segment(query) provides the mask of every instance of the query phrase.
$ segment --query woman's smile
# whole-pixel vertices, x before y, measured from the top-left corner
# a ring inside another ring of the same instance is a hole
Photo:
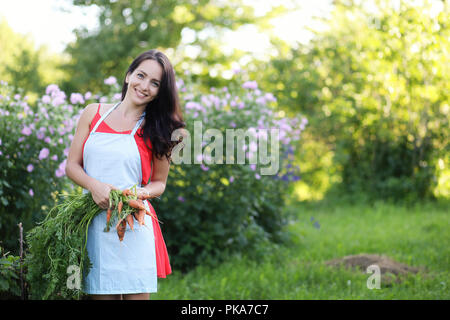
[[[136,96],[137,94],[138,98],[145,99],[150,95],[144,93],[136,88],[135,87]]]

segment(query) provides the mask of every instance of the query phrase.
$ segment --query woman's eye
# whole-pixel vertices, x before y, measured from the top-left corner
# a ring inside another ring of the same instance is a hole
[[[157,88],[158,87],[158,83],[154,82],[153,81],[153,86],[154,84]]]
[[[144,77],[142,73],[141,75],[140,72],[137,76],[142,79]]]

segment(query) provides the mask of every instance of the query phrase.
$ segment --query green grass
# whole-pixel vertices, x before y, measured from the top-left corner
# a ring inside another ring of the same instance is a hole
[[[289,225],[286,231],[292,234],[291,244],[276,248],[270,247],[264,258],[255,259],[248,256],[235,255],[216,267],[204,265],[200,266],[186,274],[182,274],[176,271],[166,279],[159,279],[158,292],[151,295],[152,300],[167,299],[350,299],[450,299],[450,249],[450,236],[449,207],[448,203],[422,203],[411,206],[380,203],[372,204],[327,203],[323,201],[316,203],[294,203],[287,208],[294,213],[296,217]],[[381,284],[381,289],[367,289],[367,280],[370,274],[344,269],[334,269],[325,265],[324,261],[358,253],[383,254],[397,261],[412,266],[423,266],[427,270],[407,277],[401,283],[388,286]],[[320,228],[313,225],[316,221],[320,224]]]

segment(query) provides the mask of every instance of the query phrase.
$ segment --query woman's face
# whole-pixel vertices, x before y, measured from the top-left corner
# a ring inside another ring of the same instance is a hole
[[[130,99],[137,106],[146,105],[156,97],[159,91],[163,74],[163,69],[157,61],[148,59],[140,63],[140,64],[131,74],[127,74],[126,79],[128,86],[125,99]]]

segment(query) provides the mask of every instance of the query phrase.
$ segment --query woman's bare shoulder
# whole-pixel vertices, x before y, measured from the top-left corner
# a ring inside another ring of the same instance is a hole
[[[106,103],[102,103],[100,106],[100,110],[99,111],[100,115],[102,115],[113,107],[115,104]]]
[[[80,121],[85,124],[90,125],[90,123],[93,119],[97,111],[98,105],[98,103],[90,103],[92,104],[88,104],[83,110],[80,117]]]

